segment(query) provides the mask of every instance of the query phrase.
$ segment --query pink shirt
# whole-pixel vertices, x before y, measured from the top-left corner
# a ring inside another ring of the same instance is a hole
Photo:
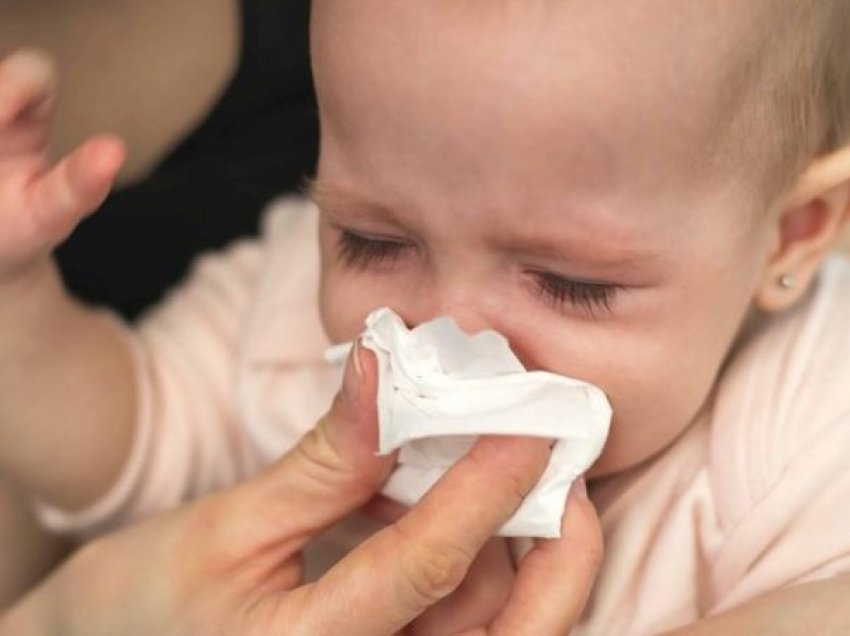
[[[591,494],[599,509],[606,538],[606,556],[580,634],[642,634],[672,628],[741,603],[772,589],[850,571],[850,264],[837,257],[827,262],[816,290],[803,306],[775,319],[740,350],[725,371],[700,419],[664,453],[647,465],[593,487]],[[336,374],[320,357],[328,342],[321,329],[317,307],[319,267],[316,212],[309,204],[289,199],[271,208],[261,241],[240,242],[223,253],[200,259],[190,280],[145,318],[133,335],[140,400],[135,445],[121,478],[103,499],[78,515],[42,507],[42,519],[55,530],[84,534],[98,533],[250,476],[294,444],[328,407],[337,383]]]

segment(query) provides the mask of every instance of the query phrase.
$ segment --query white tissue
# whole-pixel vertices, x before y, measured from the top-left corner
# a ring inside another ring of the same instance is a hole
[[[415,504],[452,465],[466,454],[479,435],[526,435],[556,440],[548,467],[538,483],[513,516],[499,531],[499,536],[559,537],[567,493],[575,478],[585,472],[601,452],[609,430],[611,408],[602,390],[585,382],[542,371],[526,371],[503,336],[490,329],[471,336],[464,333],[450,317],[442,317],[408,330],[401,319],[389,309],[378,309],[367,317],[361,343],[376,354],[379,366],[378,407],[380,436],[378,454],[388,454],[400,448],[399,464],[383,489],[383,494],[408,506]],[[350,343],[328,349],[327,360],[342,363],[351,347]]]

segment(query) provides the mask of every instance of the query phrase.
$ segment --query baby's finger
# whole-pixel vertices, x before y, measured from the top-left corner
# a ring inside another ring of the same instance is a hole
[[[595,508],[586,495],[582,484],[572,489],[562,524],[562,537],[558,539],[539,540],[522,561],[512,593],[503,611],[493,623],[491,633],[508,635],[521,634],[566,634],[580,618],[591,590],[603,553],[602,534]]]
[[[19,123],[1,133],[0,142],[0,168],[6,159],[18,160],[22,155],[41,155],[46,147],[48,130],[44,123],[32,120]]]
[[[56,77],[53,62],[47,54],[36,49],[22,49],[10,55],[0,63],[0,127],[6,126],[22,115],[40,119],[48,115],[52,106],[56,83]]]
[[[27,194],[26,207],[40,235],[52,242],[63,239],[82,218],[97,208],[107,195],[113,181],[125,158],[125,149],[121,140],[111,136],[99,136],[86,142],[49,171],[36,178],[30,186]]]

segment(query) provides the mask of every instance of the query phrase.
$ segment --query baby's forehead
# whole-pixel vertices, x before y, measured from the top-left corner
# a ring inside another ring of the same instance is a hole
[[[437,143],[442,136],[467,136],[470,150],[497,136],[508,147],[512,141],[574,154],[573,163],[583,164],[592,145],[599,162],[627,162],[629,170],[656,173],[660,153],[673,162],[697,162],[708,155],[706,145],[715,142],[718,127],[734,106],[735,94],[727,89],[734,82],[746,50],[747,16],[755,3],[694,0],[639,0],[629,3],[606,1],[588,3],[538,0],[482,2],[351,0],[344,3],[320,0],[316,4],[316,68],[320,94],[331,119],[338,108],[370,110],[375,127],[399,124],[398,135],[409,134],[401,124],[415,122],[417,129]],[[616,157],[622,149],[631,149],[622,160]]]
[[[388,3],[383,0],[349,0],[345,3],[315,0],[314,19],[319,34],[328,33],[328,38],[320,37],[320,50],[328,47],[369,56],[371,60],[411,65],[428,60],[452,60],[477,59],[479,73],[498,72],[531,76],[553,64],[562,67],[565,79],[569,79],[571,66],[590,61],[633,70],[645,79],[654,73],[665,74],[671,84],[690,84],[693,78],[708,79],[742,58],[735,53],[748,50],[763,11],[764,0],[750,0],[744,4],[736,0],[647,0],[579,2],[567,0],[502,0],[463,2],[452,0],[412,0]],[[396,52],[392,59],[380,59],[381,53]]]

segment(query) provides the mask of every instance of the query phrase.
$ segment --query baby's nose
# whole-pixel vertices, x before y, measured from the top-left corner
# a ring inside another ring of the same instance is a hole
[[[451,316],[461,329],[468,334],[473,335],[485,330],[494,330],[507,338],[510,347],[522,364],[528,369],[543,369],[534,347],[530,346],[529,337],[522,329],[518,330],[516,322],[512,319],[509,308],[504,307],[498,308],[485,299],[479,299],[478,302],[442,302],[430,304],[427,308],[420,305],[414,313],[400,313],[408,328],[413,328],[421,324],[443,316]]]
[[[486,329],[494,329],[499,330],[500,324],[498,317],[493,315],[485,294],[469,290],[448,289],[439,291],[431,296],[429,300],[420,304],[415,312],[404,317],[410,327],[444,316],[450,316],[457,322],[461,329],[470,334],[476,333]]]

